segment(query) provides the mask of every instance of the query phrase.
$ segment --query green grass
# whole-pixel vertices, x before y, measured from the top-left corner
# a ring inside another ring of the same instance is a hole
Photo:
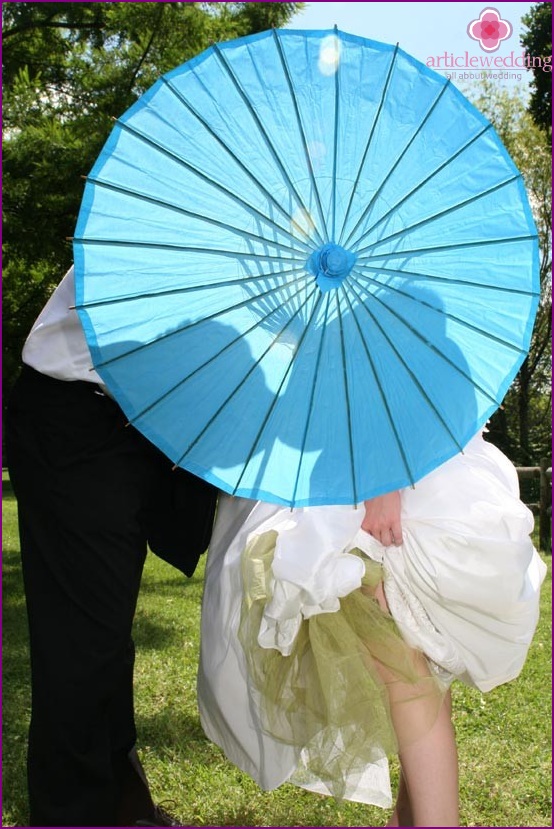
[[[148,556],[135,626],[137,651],[136,702],[139,748],[156,799],[173,801],[170,809],[189,825],[206,826],[384,826],[389,815],[382,810],[358,804],[336,802],[287,785],[273,792],[264,792],[226,760],[221,751],[204,737],[197,713],[195,687],[203,565],[190,581],[153,556]],[[519,680],[485,695],[457,684],[454,688],[455,723],[459,744],[461,776],[462,826],[550,827],[551,757],[550,753],[551,691],[551,583],[549,577],[543,592],[541,621],[524,670]],[[20,571],[15,501],[7,482],[3,500],[4,531],[3,554],[4,669],[3,826],[26,826],[28,821],[25,784],[25,741],[30,709],[26,621]],[[398,771],[393,763],[393,783]]]

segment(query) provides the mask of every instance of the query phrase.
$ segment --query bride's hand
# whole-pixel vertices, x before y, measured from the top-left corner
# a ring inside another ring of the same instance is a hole
[[[400,491],[395,491],[365,501],[365,515],[361,527],[384,546],[394,545],[399,547],[402,543],[401,508]]]

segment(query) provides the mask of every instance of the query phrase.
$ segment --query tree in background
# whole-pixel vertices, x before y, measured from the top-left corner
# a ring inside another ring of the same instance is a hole
[[[552,211],[551,155],[543,131],[534,121],[526,107],[526,99],[522,91],[511,92],[486,79],[470,95],[475,104],[493,124],[524,179],[539,237],[541,298],[529,353],[504,401],[504,406],[491,418],[489,438],[518,465],[536,465],[541,457],[551,457],[551,358],[550,354],[552,305],[551,289],[552,241],[551,235]]]
[[[190,59],[216,41],[225,40],[284,25],[303,3],[84,2],[12,2],[2,4],[3,43],[4,125],[3,154],[3,215],[4,391],[9,390],[19,372],[22,344],[37,314],[71,262],[73,250],[66,240],[73,232],[83,191],[82,176],[89,172],[112,127],[112,119],[121,115],[160,75]]]
[[[550,66],[550,71],[545,71],[541,66],[537,66],[532,69],[533,77],[531,84],[532,92],[529,104],[529,111],[535,123],[543,130],[549,144],[551,140],[552,110],[552,77],[551,70],[552,42],[552,2],[541,2],[532,7],[529,13],[521,19],[527,30],[521,37],[521,43],[527,54],[532,58],[540,58]]]

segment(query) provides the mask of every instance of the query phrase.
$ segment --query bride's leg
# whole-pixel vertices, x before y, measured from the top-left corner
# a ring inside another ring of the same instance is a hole
[[[393,813],[387,823],[387,827],[409,827],[414,826],[410,800],[404,776],[401,768],[398,793]]]
[[[412,739],[415,725],[429,718],[428,700],[425,696],[410,698],[412,687],[393,679],[388,669],[382,665],[377,666],[388,686],[391,702],[391,713],[400,749],[400,760],[402,773],[397,804],[390,825],[421,827],[457,827],[459,823],[458,764],[455,735],[451,720],[451,701],[448,693],[432,725],[419,737]],[[423,678],[428,672],[425,660],[414,653],[417,668]],[[386,610],[386,601],[380,584],[375,595],[381,606]]]
[[[405,781],[413,822],[399,824],[420,827],[459,827],[458,763],[455,737],[450,715],[450,700],[446,699],[431,730],[418,740],[404,749],[400,754],[400,760]]]

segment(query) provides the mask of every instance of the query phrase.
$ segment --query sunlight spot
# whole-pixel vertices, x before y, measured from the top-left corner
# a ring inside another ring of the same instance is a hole
[[[297,208],[291,216],[291,232],[297,237],[304,238],[304,234],[311,236],[315,228],[315,224],[310,213],[305,208]]]
[[[329,35],[323,39],[321,43],[318,64],[318,68],[323,75],[329,76],[335,74],[339,67],[341,46],[339,38],[335,35]]]

